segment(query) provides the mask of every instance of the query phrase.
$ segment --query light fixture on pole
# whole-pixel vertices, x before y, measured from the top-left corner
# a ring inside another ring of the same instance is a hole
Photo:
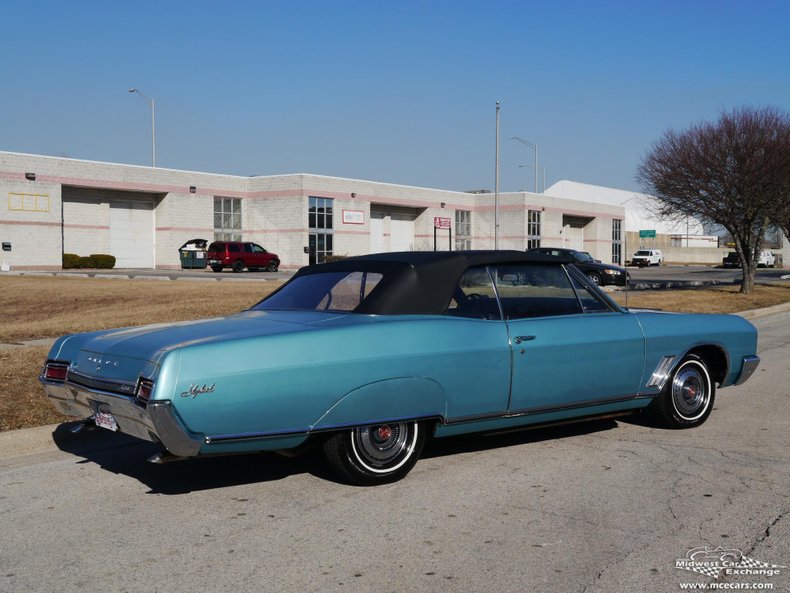
[[[524,140],[519,137],[514,136],[509,138],[510,139],[518,141],[535,150],[535,159],[534,168],[535,172],[534,187],[534,193],[538,193],[538,147],[537,145]]]
[[[151,107],[151,116],[152,138],[152,167],[156,168],[156,143],[155,120],[155,100],[145,95],[135,88],[130,88],[128,92],[137,94],[147,101]]]
[[[541,193],[545,193],[545,166],[540,166],[539,168],[541,172],[542,181],[541,186]],[[532,168],[535,166],[533,165],[518,165],[518,168],[523,168],[528,167]],[[523,190],[521,191],[525,191],[527,190]]]

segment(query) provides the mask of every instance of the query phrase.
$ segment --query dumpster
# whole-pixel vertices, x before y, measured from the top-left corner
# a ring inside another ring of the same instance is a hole
[[[179,248],[180,259],[181,265],[181,269],[206,269],[206,256],[208,241],[203,239],[193,239],[188,241]]]

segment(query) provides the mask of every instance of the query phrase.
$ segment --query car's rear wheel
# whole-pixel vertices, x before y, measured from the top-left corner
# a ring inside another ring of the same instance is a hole
[[[655,420],[664,426],[670,428],[688,428],[698,426],[705,422],[712,410],[715,398],[715,385],[711,378],[704,361],[696,355],[688,355],[680,363],[665,386],[661,394],[651,403],[650,410]]]
[[[324,443],[324,453],[331,468],[343,479],[356,485],[375,485],[397,481],[406,475],[413,467],[421,454],[426,438],[426,424],[415,421],[406,421],[369,425],[355,428],[334,434]]]
[[[601,284],[601,278],[598,274],[593,272],[590,272],[586,274],[587,276],[594,284],[599,285]]]
[[[238,260],[233,263],[232,267],[232,271],[236,273],[238,273],[242,272],[245,266],[242,260]]]
[[[267,266],[265,271],[271,272],[275,272],[277,271],[279,266],[279,262],[275,260],[271,260]]]
[[[216,273],[218,273],[222,272],[223,267],[222,266],[214,265],[210,268]]]

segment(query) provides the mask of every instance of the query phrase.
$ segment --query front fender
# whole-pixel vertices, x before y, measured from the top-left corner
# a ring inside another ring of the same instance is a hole
[[[384,422],[419,418],[446,417],[447,399],[444,390],[436,381],[427,378],[403,377],[383,380],[364,385],[348,393],[320,417],[312,426],[312,430],[325,430],[349,426],[359,426]]]

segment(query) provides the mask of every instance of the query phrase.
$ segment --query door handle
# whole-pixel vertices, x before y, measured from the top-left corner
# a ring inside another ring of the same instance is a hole
[[[529,341],[533,340],[537,337],[533,335],[530,335],[526,336],[518,336],[513,339],[516,344],[520,344],[525,341]]]

